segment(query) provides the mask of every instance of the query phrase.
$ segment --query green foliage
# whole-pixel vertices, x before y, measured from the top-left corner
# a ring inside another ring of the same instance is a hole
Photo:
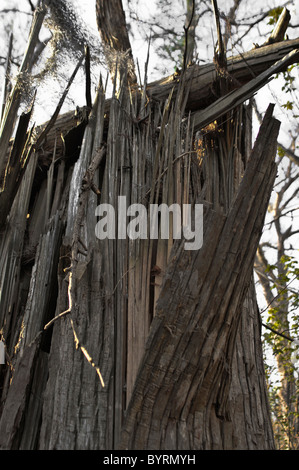
[[[285,156],[285,152],[281,146],[278,146],[277,151],[279,158],[283,158]]]
[[[285,83],[282,88],[282,91],[289,92],[291,92],[295,90],[296,89],[294,85],[295,79],[296,78],[291,75],[292,70],[299,65],[299,64],[294,64],[290,66],[289,66],[286,71],[282,72],[282,73]]]
[[[271,9],[268,14],[269,18],[268,24],[271,25],[275,25],[277,22],[283,10],[283,7],[278,7]]]
[[[282,108],[283,107],[288,110],[293,110],[293,103],[288,100],[285,104],[282,104]]]
[[[266,372],[269,390],[269,397],[273,420],[273,424],[276,441],[279,449],[294,449],[299,448],[298,435],[299,412],[298,407],[299,382],[298,377],[299,341],[299,316],[298,312],[299,300],[299,290],[295,283],[299,278],[299,262],[292,256],[282,256],[279,265],[269,265],[266,273],[271,273],[271,277],[277,280],[272,287],[277,293],[275,300],[268,311],[266,324],[268,328],[264,334],[264,349],[272,352],[276,362],[270,365],[265,356]]]

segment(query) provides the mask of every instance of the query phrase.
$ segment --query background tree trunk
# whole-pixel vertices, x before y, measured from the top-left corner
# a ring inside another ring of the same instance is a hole
[[[119,447],[151,449],[265,448],[273,448],[262,365],[262,356],[255,343],[260,344],[256,303],[249,295],[246,306],[242,306],[251,275],[252,264],[275,171],[271,163],[277,127],[270,116],[260,138],[263,142],[274,141],[261,160],[264,144],[258,142],[238,197],[233,199],[236,177],[247,161],[236,146],[228,147],[231,162],[219,167],[219,161],[225,156],[222,148],[231,134],[233,144],[239,135],[237,131],[246,115],[240,108],[225,138],[219,129],[212,129],[212,136],[218,147],[209,146],[210,133],[200,142],[209,153],[199,166],[191,135],[191,126],[182,127],[181,100],[186,94],[182,86],[175,108],[165,105],[159,136],[155,131],[162,113],[154,108],[145,124],[138,126],[129,118],[139,110],[130,108],[129,95],[123,90],[120,98],[111,101],[106,155],[93,182],[101,187],[100,201],[116,204],[118,194],[127,195],[130,202],[151,200],[161,202],[206,200],[215,210],[206,210],[204,246],[199,252],[186,252],[182,246],[173,246],[173,240],[97,240],[94,233],[96,208],[99,196],[90,191],[80,224],[81,249],[73,256],[74,237],[83,178],[90,163],[97,156],[103,139],[105,103],[104,95],[100,92],[86,131],[79,159],[67,177],[59,209],[45,228],[36,253],[24,318],[25,330],[20,340],[16,372],[27,364],[25,350],[32,351],[31,341],[41,336],[39,359],[30,363],[30,373],[25,384],[24,421],[2,438],[1,447],[6,448],[77,449],[111,449]],[[0,428],[10,420],[10,401],[15,391],[10,387],[7,393]],[[42,365],[49,361],[49,377],[42,382],[33,380]],[[38,204],[32,207],[31,218],[36,228],[43,217]],[[70,294],[72,309],[42,333],[42,326],[70,307]],[[151,431],[149,435],[129,431],[139,423]],[[243,390],[245,377],[250,401],[245,407]],[[236,428],[234,423],[245,410],[249,413]],[[263,417],[262,422],[248,422],[249,416]],[[31,442],[23,431],[29,427],[33,430]],[[38,395],[44,400],[42,413],[39,401],[29,398]],[[95,367],[100,370],[105,386],[101,384]],[[255,397],[255,389],[264,390],[263,396]],[[156,413],[149,413],[148,398]],[[45,285],[51,296],[46,303],[45,289]],[[147,154],[150,159],[147,163],[139,156]],[[70,290],[70,271],[75,282]],[[230,233],[236,233],[234,248]],[[127,434],[136,441],[125,442]],[[73,258],[78,261],[69,272]],[[45,195],[46,187],[42,184],[40,192]],[[48,258],[53,261],[49,272]],[[154,399],[151,388],[159,395]],[[238,143],[244,147],[244,136]],[[87,362],[85,352],[93,359]],[[177,421],[182,412],[185,417]]]

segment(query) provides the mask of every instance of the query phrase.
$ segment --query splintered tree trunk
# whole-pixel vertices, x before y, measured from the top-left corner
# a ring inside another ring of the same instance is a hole
[[[173,251],[165,275],[141,366],[126,417],[122,437],[121,448],[129,449],[158,448],[178,449],[229,448],[255,447],[272,448],[271,428],[269,417],[262,412],[266,402],[254,396],[254,387],[264,388],[264,376],[257,373],[261,368],[261,348],[257,355],[252,357],[243,352],[246,336],[252,332],[246,347],[253,348],[251,343],[258,331],[257,310],[248,290],[252,273],[252,265],[263,222],[271,187],[276,176],[276,166],[273,162],[274,148],[279,126],[266,115],[264,124],[251,156],[238,192],[227,214],[207,209],[204,221],[204,244],[200,251],[185,252],[182,241]],[[245,376],[248,380],[250,403],[241,408],[234,408],[244,384]],[[254,420],[259,416],[263,419],[259,424]],[[252,315],[251,321],[244,316]],[[240,426],[240,419],[245,427]]]
[[[228,95],[213,101],[197,103],[190,114],[190,97],[200,85],[188,70],[175,82],[149,86],[139,92],[128,89],[126,70],[120,70],[120,86],[114,90],[113,98],[107,101],[101,84],[87,123],[71,124],[69,118],[62,117],[57,126],[64,122],[64,144],[49,134],[41,152],[36,146],[25,167],[18,174],[18,190],[10,207],[5,206],[7,217],[0,239],[1,296],[0,301],[1,338],[6,348],[6,365],[0,365],[1,404],[0,413],[0,449],[150,449],[273,449],[274,445],[264,372],[260,331],[261,326],[252,277],[253,263],[276,170],[274,160],[279,124],[272,116],[273,106],[269,106],[253,149],[251,141],[251,108],[243,104],[270,76],[297,58],[296,51],[273,65],[269,73],[264,66],[249,83],[235,85]],[[185,239],[174,239],[171,212],[169,237],[150,238],[150,204],[203,205],[203,246],[193,250],[185,250]],[[109,204],[115,214],[115,236],[99,238],[98,225],[100,204]],[[146,237],[127,237],[126,226],[136,214],[127,215],[127,207],[141,203],[148,217],[135,226],[135,233],[145,229]],[[20,167],[21,157],[28,149],[20,126],[22,152],[14,151],[12,160]],[[216,76],[209,68],[211,88]],[[74,162],[74,149],[81,149]],[[1,200],[10,201],[4,193]]]
[[[248,163],[250,116],[247,108],[238,107],[222,125],[205,128],[195,148],[191,121],[182,121],[186,88],[182,82],[175,104],[168,100],[162,110],[158,104],[148,108],[147,120],[137,123],[129,117],[140,114],[124,87],[111,102],[108,133],[103,147],[105,123],[105,96],[100,91],[84,135],[79,160],[66,174],[59,209],[54,211],[54,196],[51,218],[46,223],[38,202],[47,194],[46,185],[41,185],[35,199],[28,208],[30,214],[28,232],[41,225],[42,232],[34,258],[19,341],[11,365],[16,362],[11,386],[6,385],[0,426],[1,448],[40,449],[273,449],[273,442],[263,369],[259,317],[251,281],[253,260],[276,170],[273,159],[278,128],[270,107]],[[96,208],[99,203],[110,203],[119,215],[118,195],[127,196],[127,204],[142,203],[147,207],[152,203],[204,203],[203,248],[186,252],[183,241],[142,239],[97,239],[95,235]],[[53,195],[62,183],[57,168],[57,179],[51,178]],[[12,319],[16,325],[16,312],[12,312]],[[245,166],[245,174],[238,185]]]

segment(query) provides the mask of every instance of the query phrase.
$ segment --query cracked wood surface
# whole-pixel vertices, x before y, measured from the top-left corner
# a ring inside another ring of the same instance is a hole
[[[235,342],[242,310],[242,306],[252,273],[254,258],[261,233],[269,199],[277,169],[274,159],[280,122],[272,118],[273,105],[267,112],[237,195],[226,217],[208,209],[204,223],[204,244],[201,250],[189,253],[183,250],[183,242],[174,248],[167,269],[157,304],[156,315],[152,323],[143,358],[123,426],[121,449],[143,449],[160,448],[161,443],[166,442],[168,433],[172,434],[171,443],[180,442],[180,449],[204,449],[208,437],[201,435],[193,438],[191,425],[198,415],[207,414],[215,417],[215,427],[209,431],[217,434],[217,424],[221,427],[221,420],[233,420],[233,411],[229,404],[229,395],[232,376],[232,366]],[[263,424],[271,435],[269,422]],[[223,448],[223,441],[219,439],[219,448]],[[268,444],[271,448],[271,437]]]

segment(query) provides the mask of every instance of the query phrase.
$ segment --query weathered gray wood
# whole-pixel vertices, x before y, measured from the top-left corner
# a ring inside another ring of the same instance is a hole
[[[263,87],[274,74],[282,70],[295,61],[299,60],[299,49],[295,49],[288,54],[259,75],[251,80],[240,88],[231,92],[220,98],[214,103],[202,111],[195,112],[193,116],[194,120],[194,126],[195,130],[201,129],[211,122],[219,118],[240,104],[251,98],[259,89]]]
[[[48,225],[45,233],[41,235],[37,249],[27,301],[23,321],[25,326],[19,346],[21,352],[25,346],[32,341],[35,337],[43,328],[51,314],[50,305],[52,293],[55,291],[54,286],[56,282],[57,270],[63,227],[63,223],[58,212]]]
[[[7,430],[3,438],[4,448],[75,449],[110,449],[119,448],[164,449],[206,449],[273,448],[273,439],[266,398],[256,305],[248,286],[252,286],[252,263],[276,169],[273,159],[279,123],[271,118],[272,108],[267,114],[251,159],[247,162],[250,140],[246,135],[246,153],[241,154],[246,122],[243,106],[234,107],[255,92],[265,76],[254,78],[244,95],[241,84],[252,79],[252,73],[262,74],[267,67],[280,59],[280,53],[298,48],[298,41],[290,41],[249,52],[245,61],[243,57],[228,60],[227,82],[236,89],[222,99],[227,101],[221,112],[229,113],[212,128],[203,130],[201,140],[205,154],[194,150],[194,130],[191,116],[182,121],[185,111],[198,110],[215,101],[215,97],[210,89],[217,77],[214,65],[190,67],[184,76],[173,76],[165,82],[146,87],[150,100],[145,109],[145,90],[139,94],[122,84],[111,100],[106,100],[101,86],[86,128],[79,157],[73,167],[67,160],[59,161],[59,171],[52,165],[48,180],[40,173],[36,176],[34,189],[28,188],[21,213],[20,254],[9,259],[9,246],[4,244],[0,267],[6,278],[7,293],[2,296],[1,326],[10,337],[8,342],[13,364],[18,364],[12,379],[20,386],[18,416],[12,410],[11,373],[7,372],[1,426]],[[128,203],[205,203],[204,247],[196,253],[185,252],[182,244],[167,240],[100,240],[95,237],[95,209],[99,203],[111,203],[118,213],[117,198],[126,194]],[[69,115],[59,118],[41,145],[39,162],[44,169],[52,164],[56,136],[71,128],[73,136],[79,131],[77,119]],[[19,294],[19,281],[12,278],[15,274],[24,276],[25,267],[20,258],[24,246],[30,247],[32,268],[28,267],[30,282],[24,289],[27,298],[25,313],[11,308]],[[37,337],[42,340],[36,355],[28,348],[28,342]],[[30,351],[30,369],[24,377],[22,365]],[[61,141],[57,139],[56,158],[64,156]],[[237,196],[235,196],[245,166],[246,172]],[[21,202],[19,194],[13,203],[20,209]],[[34,393],[43,399],[42,404],[34,401]],[[214,107],[218,119],[220,101]],[[295,51],[288,60],[296,60]],[[279,67],[289,64],[285,58]],[[30,214],[25,232],[28,209]],[[206,122],[198,121],[199,128]]]
[[[0,177],[2,180],[6,167],[6,158],[10,140],[12,136],[22,95],[24,92],[25,88],[22,82],[24,80],[24,76],[30,72],[35,48],[38,41],[38,37],[42,26],[47,9],[48,4],[50,0],[43,0],[41,3],[40,8],[36,9],[33,20],[29,36],[27,47],[19,71],[15,86],[13,88],[10,95],[7,100],[5,110],[2,117],[0,133]]]
[[[20,185],[29,160],[28,155],[30,147],[31,132],[27,132],[32,112],[32,106],[31,109],[28,113],[23,113],[20,118],[13,145],[7,164],[5,175],[3,181],[2,191],[0,193],[0,230],[3,230],[7,217],[9,213],[16,194]]]
[[[282,59],[288,54],[299,47],[299,38],[291,40],[283,41],[279,43],[257,48],[243,54],[229,58],[227,61],[227,67],[228,77],[231,81],[231,86],[237,88],[255,78],[274,64]],[[190,89],[187,95],[186,111],[196,111],[205,108],[215,101],[215,96],[211,84],[215,82],[217,75],[214,63],[201,66],[195,64],[187,69],[187,80],[190,80]],[[43,146],[43,161],[47,152],[51,153],[54,146],[55,137],[61,133],[64,135],[72,128],[76,125],[76,119],[75,112],[69,112],[58,118],[56,123],[52,130],[48,134],[47,139]],[[176,89],[181,76],[171,75],[164,78],[148,84],[147,89],[148,96],[163,103],[167,98],[171,92],[172,88]],[[62,155],[62,141],[58,140],[57,145],[57,156]],[[110,106],[110,100],[107,100],[105,110],[108,117]],[[298,56],[294,54],[293,60],[298,62]]]
[[[270,36],[264,44],[265,45],[271,44],[277,42],[283,41],[285,36],[286,31],[288,27],[291,17],[289,10],[285,7],[284,7],[276,24]]]
[[[202,250],[185,254],[182,242],[175,247],[167,270],[146,346],[146,351],[141,365],[125,420],[120,449],[164,448],[165,433],[171,432],[168,427],[173,419],[172,433],[180,436],[182,448],[187,449],[224,448],[220,430],[218,443],[214,435],[211,443],[204,433],[216,432],[221,423],[232,420],[228,404],[232,375],[232,362],[242,303],[250,281],[255,253],[261,232],[269,198],[276,173],[276,166],[273,160],[279,127],[279,123],[271,118],[272,106],[266,115],[256,143],[236,197],[227,217],[209,210],[205,222],[204,244]],[[188,420],[193,421],[195,412],[215,417],[212,427],[207,423],[201,429],[201,435],[195,437],[188,426]],[[263,448],[272,447],[274,442],[270,439],[264,441]],[[270,436],[271,423],[267,419],[264,424]],[[187,425],[188,432],[182,434],[180,430]],[[173,435],[171,441],[175,445],[176,440]]]
[[[257,48],[240,55],[227,58],[227,77],[231,82],[232,88],[237,88],[246,83],[263,72],[294,50],[299,48],[299,38],[291,40],[285,41],[267,46]],[[187,76],[191,81],[191,86],[186,108],[192,111],[205,108],[216,100],[210,85],[215,82],[217,75],[215,64],[202,65],[204,66],[194,65],[187,69]],[[148,95],[154,99],[164,101],[169,94],[173,86],[177,84],[180,78],[179,76],[171,75],[148,85]],[[292,56],[295,62],[298,60],[298,56]]]
[[[43,395],[48,376],[48,354],[39,349],[35,363],[32,367],[34,372],[30,389],[30,393],[26,407],[25,419],[24,420],[23,429],[18,447],[19,450],[30,450],[36,448],[39,435],[39,427],[35,424],[40,422],[43,402]]]
[[[10,34],[8,49],[5,67],[5,72],[4,83],[2,89],[2,106],[1,111],[0,122],[1,122],[4,112],[5,108],[6,100],[9,93],[10,83],[11,58],[12,49],[13,41],[13,33]]]
[[[19,309],[21,309],[21,298],[22,286],[23,281],[25,284],[25,279],[21,279],[21,265],[24,254],[26,222],[34,177],[37,161],[37,154],[33,154],[31,159],[27,167],[20,187],[13,203],[9,219],[4,231],[1,235],[0,258],[0,286],[1,290],[0,309],[0,320],[3,327],[3,332],[10,355],[19,335],[18,329],[20,326]],[[12,331],[12,336],[8,342],[7,337]]]
[[[18,360],[15,371],[15,376],[10,387],[3,412],[0,421],[0,449],[5,450],[18,449],[20,438],[21,440],[20,432],[22,420],[23,420],[29,396],[31,383],[34,370],[34,363],[40,342],[40,336],[25,348],[22,356]]]
[[[66,215],[67,227],[62,247],[65,253],[61,258],[58,274],[59,291],[53,327],[53,337],[49,365],[49,378],[45,392],[43,417],[39,443],[40,449],[64,449],[66,445],[70,449],[113,448],[114,385],[114,348],[113,343],[114,321],[110,306],[111,292],[106,305],[103,278],[106,274],[103,262],[104,252],[98,248],[95,235],[95,211],[98,196],[93,192],[86,191],[82,185],[89,165],[97,164],[96,160],[101,157],[100,151],[104,124],[104,91],[100,89],[90,121],[87,127],[79,159],[75,166],[70,186],[70,196],[69,205]],[[84,356],[82,346],[92,359],[93,368]],[[74,275],[74,284],[69,292],[69,273]],[[61,421],[68,421],[67,415],[71,419],[66,428],[59,425]],[[103,387],[96,370],[97,366],[105,382]],[[68,314],[59,317],[60,313],[69,310]],[[81,243],[82,253],[76,251]],[[53,396],[53,386],[57,391],[57,395]],[[93,182],[98,185],[98,175]],[[78,243],[78,234],[82,242]],[[70,309],[70,291],[72,304]],[[84,254],[84,245],[87,250]],[[110,263],[111,253],[108,257]]]
[[[104,0],[97,0],[96,5],[96,18],[98,27],[104,47],[104,52],[106,57],[106,61],[113,79],[116,73],[116,68],[124,72],[125,68],[127,69],[128,77],[128,82],[131,84],[137,84],[137,80],[135,72],[135,68],[131,46],[126,24],[125,14],[121,0],[111,0],[107,2]],[[124,54],[118,54],[122,52]]]

